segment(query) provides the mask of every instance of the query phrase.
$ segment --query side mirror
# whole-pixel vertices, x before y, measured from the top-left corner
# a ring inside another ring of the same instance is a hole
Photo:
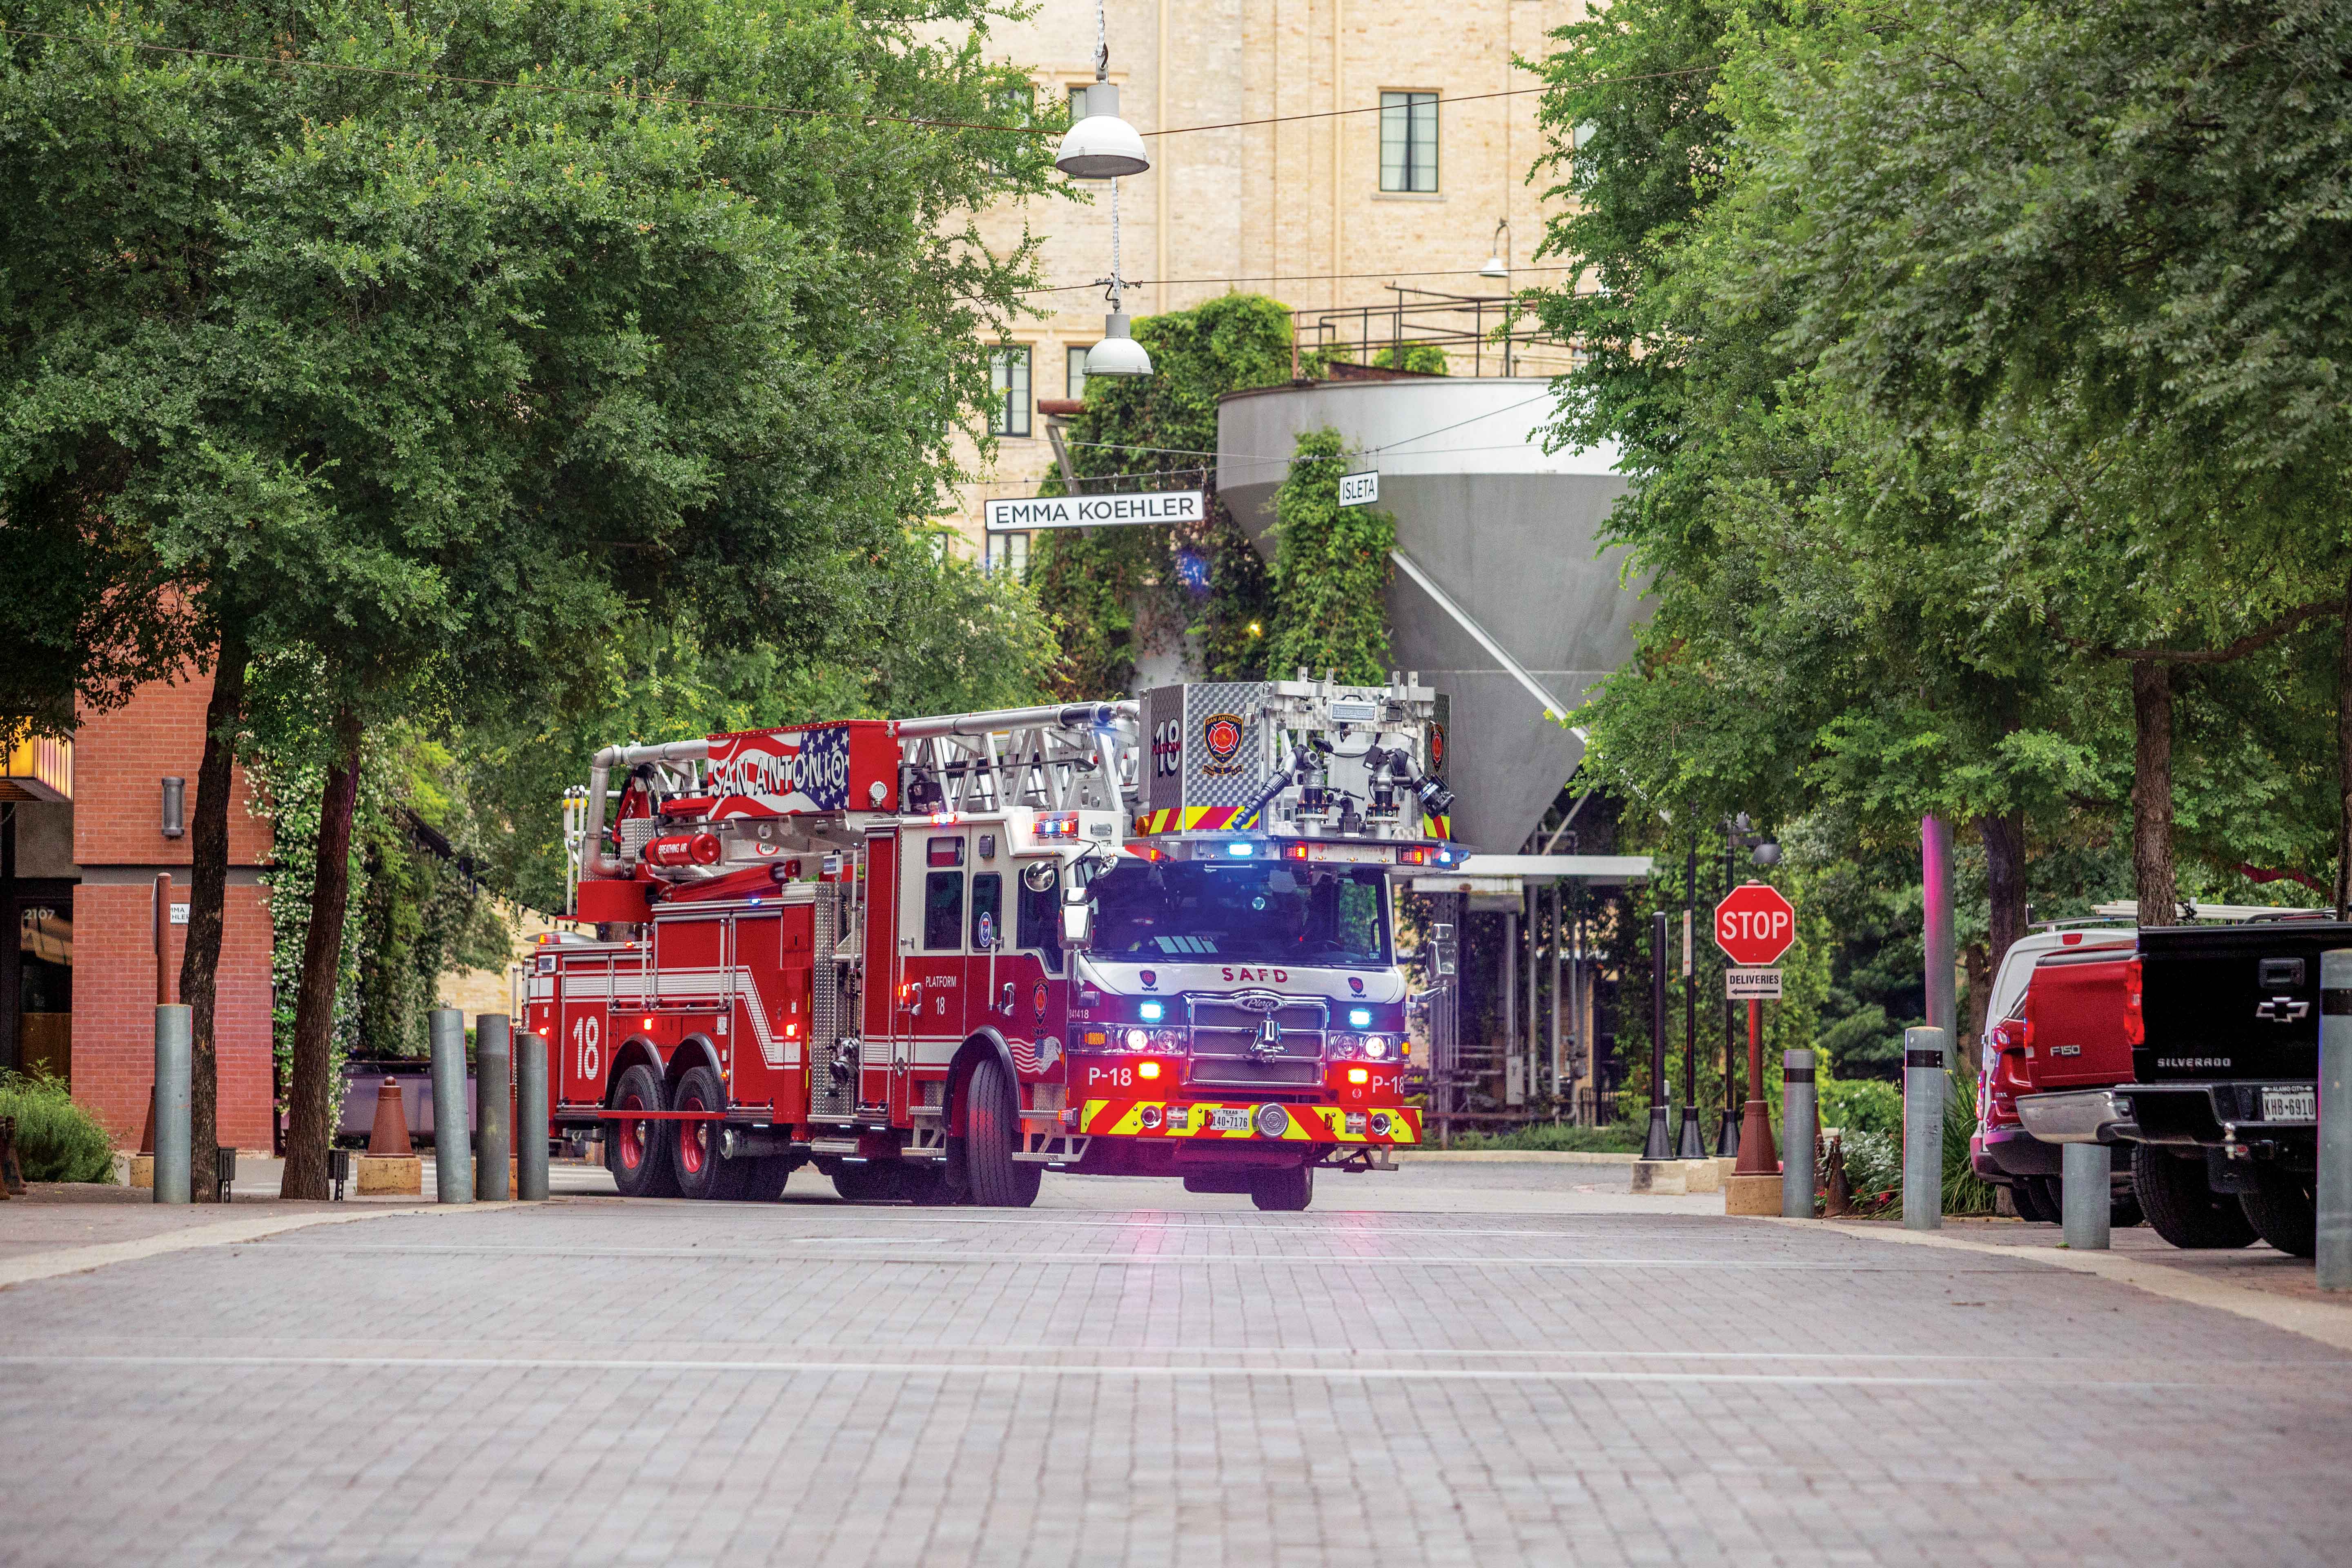
[[[1095,910],[1091,902],[1081,900],[1064,903],[1060,908],[1062,945],[1066,949],[1076,951],[1090,948]]]

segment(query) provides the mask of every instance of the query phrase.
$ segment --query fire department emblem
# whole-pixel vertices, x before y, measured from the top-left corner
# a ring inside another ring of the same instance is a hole
[[[1364,983],[1360,977],[1350,975],[1349,979],[1349,984],[1351,993],[1357,995],[1361,995],[1364,992]]]
[[[1444,725],[1432,723],[1429,732],[1429,743],[1431,773],[1442,775],[1445,766],[1446,735]]]
[[[1238,716],[1228,711],[1210,715],[1203,722],[1202,741],[1209,758],[1209,766],[1205,771],[1223,773],[1234,772],[1234,760],[1243,746],[1244,735],[1244,721]]]
[[[1038,981],[1033,990],[1033,1008],[1042,1017],[1048,1006],[1051,994],[1049,985],[1045,981]]]

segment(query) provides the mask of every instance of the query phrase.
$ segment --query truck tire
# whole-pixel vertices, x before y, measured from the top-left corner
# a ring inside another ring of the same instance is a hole
[[[965,1145],[971,1202],[982,1206],[1026,1208],[1035,1203],[1043,1173],[1037,1165],[1015,1161],[1013,1157],[1021,1142],[1017,1087],[1000,1059],[992,1055],[982,1057],[971,1075],[967,1091]]]
[[[1255,1208],[1270,1212],[1300,1212],[1307,1209],[1312,1202],[1314,1169],[1303,1163],[1295,1167],[1252,1173],[1249,1188]]]
[[[634,1121],[624,1119],[614,1121],[608,1145],[608,1164],[622,1195],[632,1197],[670,1197],[677,1194],[674,1160],[673,1123],[664,1121]],[[620,1110],[661,1110],[667,1108],[660,1079],[651,1067],[639,1062],[624,1071],[614,1090],[614,1108]]]
[[[721,1124],[714,1121],[677,1121],[673,1140],[677,1161],[677,1180],[680,1194],[686,1198],[740,1201],[749,1191],[751,1160],[723,1156]],[[671,1108],[677,1110],[725,1110],[728,1099],[716,1073],[707,1066],[691,1068],[682,1077],[674,1094]]]
[[[2151,1144],[2136,1144],[2131,1157],[2134,1188],[2149,1226],[2168,1243],[2184,1249],[2235,1248],[2249,1245],[2256,1235],[2242,1207],[2233,1197],[2210,1192],[2201,1154],[2184,1159]]]
[[[2311,1176],[2268,1163],[2253,1167],[2252,1186],[2238,1196],[2246,1217],[2261,1237],[2280,1252],[2308,1258],[2315,1254],[2315,1195]]]
[[[2012,1199],[2021,1218],[2030,1223],[2043,1224],[2059,1224],[2063,1215],[2052,1194],[2053,1184],[2049,1178],[2027,1175],[2016,1178],[2011,1186]]]

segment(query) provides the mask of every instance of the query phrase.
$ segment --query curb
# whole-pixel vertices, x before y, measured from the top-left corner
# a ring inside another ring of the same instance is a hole
[[[1590,1164],[1631,1165],[1640,1158],[1636,1153],[1545,1151],[1486,1151],[1391,1150],[1391,1157],[1399,1163],[1461,1163]]]
[[[227,1221],[129,1241],[79,1246],[0,1261],[0,1289],[180,1251],[254,1241],[278,1234],[316,1226],[342,1224],[386,1217],[499,1210],[528,1205],[509,1201],[459,1205],[371,1208],[347,1214],[306,1214],[271,1217],[258,1215],[249,1221]]]
[[[2336,1349],[2352,1351],[2352,1302],[2343,1305],[2300,1300],[2112,1253],[2005,1247],[1934,1232],[1918,1232],[1826,1221],[1757,1216],[1772,1225],[1811,1225],[1859,1238],[2011,1258],[2103,1279],[2184,1303],[2226,1311],[2312,1339]]]

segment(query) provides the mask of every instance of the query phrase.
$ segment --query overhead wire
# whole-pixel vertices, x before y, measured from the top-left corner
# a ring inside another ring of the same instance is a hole
[[[409,80],[422,83],[574,95],[806,119],[827,119],[1030,136],[1062,135],[1060,128],[897,115],[876,111],[814,109],[761,102],[698,97],[671,91],[630,89],[614,83],[603,87],[462,76],[451,73],[320,59],[289,54],[262,55],[184,45],[170,45],[126,36],[97,37],[12,26],[0,26],[0,35],[287,68],[299,68]],[[1139,132],[1144,136],[1166,137],[1379,112],[1381,104]],[[1446,100],[1458,103],[1551,91],[1557,89],[1612,85],[1706,73],[1714,68],[1700,67],[1462,95]]]

